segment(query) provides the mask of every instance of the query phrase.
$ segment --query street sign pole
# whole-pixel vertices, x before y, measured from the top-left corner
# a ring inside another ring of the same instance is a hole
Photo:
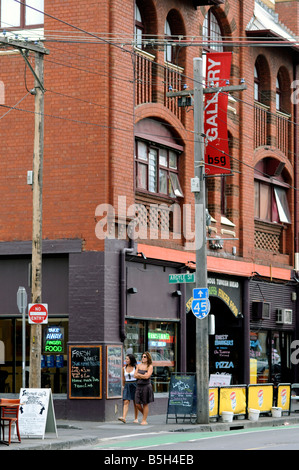
[[[194,101],[194,174],[193,185],[191,185],[195,200],[195,242],[196,264],[196,288],[207,288],[207,273],[206,220],[205,174],[204,116],[203,95],[213,93],[235,91],[241,91],[247,88],[245,84],[233,86],[213,87],[203,88],[202,58],[198,57],[193,59],[194,85],[194,90],[187,90],[167,92],[166,96],[170,97],[189,96],[193,95]],[[210,308],[208,299],[204,301],[197,302],[198,313],[201,312],[200,319],[196,321],[196,367],[197,389],[197,424],[209,424],[209,343],[208,339],[209,323],[208,315],[206,315],[206,310]]]
[[[26,387],[25,375],[26,355],[26,319],[27,297],[27,293],[24,287],[19,287],[17,294],[17,305],[21,314],[22,314],[22,388]]]
[[[194,70],[194,177],[199,180],[199,190],[194,192],[195,202],[195,240],[196,262],[196,288],[207,288],[207,265],[206,242],[206,212],[205,189],[205,171],[204,148],[204,128],[203,89],[202,58],[194,58],[193,66]],[[205,424],[209,423],[209,369],[208,314],[203,318],[196,320],[196,352],[197,404],[197,424]]]

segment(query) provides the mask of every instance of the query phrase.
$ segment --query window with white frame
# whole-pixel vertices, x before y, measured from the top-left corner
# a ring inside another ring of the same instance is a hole
[[[144,30],[144,25],[143,27],[142,19],[141,15],[140,10],[136,4],[135,7],[135,43],[137,48],[142,49],[143,47],[142,42]]]
[[[223,46],[221,42],[222,40],[222,34],[220,26],[216,17],[212,11],[209,9],[204,19],[202,33],[204,45],[204,52],[223,52]],[[202,66],[203,77],[205,80],[206,66],[206,54],[202,54],[203,62]]]
[[[255,179],[255,218],[269,222],[284,223],[291,224],[291,217],[287,197],[287,188],[283,186],[273,184],[264,180],[259,179]]]
[[[257,69],[258,68],[254,67],[254,100],[259,102],[260,100],[260,83]]]
[[[172,198],[183,197],[183,193],[179,181],[178,169],[179,157],[179,153],[169,148],[163,147],[157,144],[153,144],[142,140],[136,140],[136,155],[135,159],[136,165],[136,189],[139,190],[163,196],[167,196]]]
[[[164,54],[164,58],[165,62],[169,62],[169,63],[173,62],[173,47],[171,43],[172,39],[172,33],[170,25],[168,21],[168,20],[165,21],[164,30],[165,39],[167,42],[166,46],[165,44]]]
[[[22,29],[26,28],[39,27],[43,26],[44,22],[44,0],[24,0],[20,3],[13,0],[0,0],[0,28],[5,30],[14,29]]]
[[[279,78],[277,76],[276,83],[276,109],[277,111],[281,111],[281,90]]]

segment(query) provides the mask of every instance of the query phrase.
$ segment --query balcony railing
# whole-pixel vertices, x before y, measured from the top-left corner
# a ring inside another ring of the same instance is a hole
[[[289,135],[290,115],[277,111],[276,114],[276,140],[277,144],[276,145],[278,149],[282,151],[285,155],[287,157],[289,157]]]
[[[171,111],[178,119],[182,119],[182,109],[178,105],[178,97],[170,98],[165,95],[170,89],[180,91],[183,89],[183,77],[182,79],[183,68],[179,67],[167,62],[161,68],[155,61],[155,56],[139,49],[135,49],[135,106],[147,103],[161,103]]]
[[[285,156],[289,157],[290,127],[290,115],[277,111],[275,116],[269,113],[270,107],[255,101],[254,108],[254,148],[261,147],[259,146],[273,145],[281,151]],[[275,124],[276,136],[272,130],[272,137],[270,134],[270,123]],[[274,135],[276,139],[276,143],[274,145]]]
[[[178,97],[173,98],[167,97],[166,94],[169,90],[178,91],[182,91],[183,87],[183,78],[182,74],[183,72],[183,68],[174,65],[167,62],[165,65],[164,74],[164,105],[174,113],[178,119],[182,119],[182,108],[178,106]]]
[[[267,145],[268,143],[268,118],[269,106],[267,106],[257,102],[255,102],[254,107],[254,148]]]
[[[135,105],[137,106],[141,104],[153,102],[153,64],[155,57],[152,55],[138,49],[136,54],[135,73]]]

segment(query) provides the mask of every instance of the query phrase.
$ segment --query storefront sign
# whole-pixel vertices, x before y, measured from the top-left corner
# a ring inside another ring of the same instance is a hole
[[[196,399],[195,389],[196,383],[194,374],[186,375],[188,374],[173,374],[170,379],[168,403],[167,418],[168,421],[168,415],[184,415],[182,416],[191,415],[195,412],[196,408],[194,404]]]
[[[204,131],[207,138],[207,142],[205,156],[205,171],[207,175],[217,174],[230,173],[230,165],[227,130],[227,116],[228,94],[219,92],[205,95],[205,108]],[[225,86],[230,77],[231,59],[231,52],[206,53],[206,82],[208,87],[218,87]]]
[[[37,437],[44,438],[45,433],[55,433],[57,438],[57,433],[56,422],[53,403],[53,399],[51,389],[41,389],[35,388],[27,389],[21,388],[19,399],[20,397],[21,404],[19,416],[19,429],[22,437]]]
[[[71,345],[69,348],[69,356],[68,360],[69,368],[69,393],[68,395],[70,399],[102,399],[102,345]]]
[[[207,282],[208,286],[208,293],[209,297],[217,297],[221,299],[228,307],[231,310],[235,317],[238,317],[241,313],[241,292],[240,283],[232,279],[216,277],[209,275]],[[191,284],[186,287],[186,298],[188,299],[186,303],[186,307],[188,311],[191,310],[193,298],[193,289],[194,285]]]
[[[46,328],[44,336],[44,353],[47,354],[63,354],[64,352],[64,328],[62,327],[56,326],[53,326]]]
[[[106,347],[106,360],[107,358],[106,373],[107,374],[106,381],[107,388],[106,393],[107,399],[114,398],[122,398],[122,345],[110,345]]]
[[[170,336],[168,333],[150,332],[148,333],[148,337],[149,339],[158,340],[169,340]]]

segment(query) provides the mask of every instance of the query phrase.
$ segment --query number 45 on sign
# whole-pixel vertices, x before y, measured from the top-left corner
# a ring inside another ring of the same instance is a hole
[[[195,288],[197,289],[193,289],[193,300],[191,306],[192,311],[196,318],[201,319],[205,318],[209,313],[210,311],[210,303],[208,293],[208,288]]]

